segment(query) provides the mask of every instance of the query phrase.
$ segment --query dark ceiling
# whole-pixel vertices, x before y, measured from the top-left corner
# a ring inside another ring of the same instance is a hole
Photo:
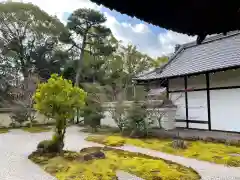
[[[119,1],[113,0],[91,0],[97,4],[101,4],[111,9],[113,9],[123,14],[138,18],[154,25],[181,33],[192,35],[198,35],[199,42],[206,37],[205,36],[209,34],[224,33],[234,30],[240,30],[240,0],[173,0],[150,0],[146,1],[128,0],[123,0]]]

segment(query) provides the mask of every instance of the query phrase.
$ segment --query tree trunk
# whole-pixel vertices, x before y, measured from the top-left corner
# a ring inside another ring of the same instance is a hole
[[[58,141],[59,142],[56,142],[58,146],[58,153],[61,153],[63,149],[64,145],[64,138],[66,130],[66,127],[65,124],[63,129],[57,129],[57,133],[59,138]]]
[[[79,87],[80,76],[81,70],[82,62],[84,55],[84,51],[86,43],[86,39],[87,35],[85,34],[83,37],[82,45],[81,50],[80,59],[79,57],[78,65],[76,73],[76,77],[75,86]]]
[[[80,59],[79,57],[78,65],[76,73],[75,86],[79,87],[80,83],[79,80],[80,82],[80,77],[82,62],[84,55],[84,51],[86,43],[86,39],[87,35],[86,33],[83,38],[81,50]],[[79,122],[79,110],[77,107],[77,120],[76,124],[80,123]]]

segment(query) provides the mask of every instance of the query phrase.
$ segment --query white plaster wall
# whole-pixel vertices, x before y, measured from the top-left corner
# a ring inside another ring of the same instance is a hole
[[[213,130],[234,131],[240,132],[240,89],[228,89],[224,90],[210,90],[211,116],[211,125]],[[193,92],[188,92],[189,120],[193,120],[208,121],[207,102],[207,95],[206,91],[197,91]],[[223,72],[213,73],[209,75],[210,79],[210,87],[221,87],[236,86],[240,86],[240,69],[236,70],[230,70]],[[198,76],[193,76],[188,78],[188,88],[206,88],[206,80],[204,75],[200,75]],[[186,119],[185,110],[185,96],[181,97],[176,104],[178,107],[176,119]],[[169,82],[169,90],[184,90],[184,78],[179,78],[177,79],[171,79]],[[208,124],[189,123],[189,127],[191,128],[208,129]],[[186,127],[185,123],[177,123],[177,127]],[[170,96],[178,97],[180,93],[170,93]]]
[[[208,121],[208,117],[207,102],[207,92],[205,91],[195,91],[191,92],[188,92],[188,118],[189,120],[193,120]],[[195,124],[198,125],[200,124]]]
[[[225,90],[211,90],[210,93],[211,113],[211,125],[213,130],[237,131],[240,132],[240,89],[227,89]]]
[[[239,86],[240,84],[240,69],[236,69],[238,70],[229,70],[227,71],[214,73],[210,74],[209,79],[210,77],[210,87],[220,87],[235,86]]]
[[[169,89],[170,91],[177,90],[184,90],[185,89],[184,78],[183,77],[179,78],[169,79]]]
[[[152,89],[156,89],[161,87],[160,81],[158,82],[154,82],[149,84],[149,88]]]
[[[208,124],[204,124],[194,123],[189,123],[189,128],[203,129],[208,130]]]
[[[186,122],[176,122],[176,127],[181,127],[186,128]]]
[[[110,109],[109,112],[107,109],[104,113],[104,117],[105,118],[101,119],[101,125],[105,125],[113,127],[117,127],[117,125],[113,119],[112,116]]]
[[[205,74],[203,74],[196,76],[192,76],[188,77],[187,82],[187,88],[193,88],[195,89],[206,88],[206,78]]]
[[[177,105],[176,119],[180,119],[183,120],[181,119],[185,120],[186,118],[186,112],[185,97],[185,93],[180,92],[178,93],[169,93],[169,97],[173,102],[176,106]]]

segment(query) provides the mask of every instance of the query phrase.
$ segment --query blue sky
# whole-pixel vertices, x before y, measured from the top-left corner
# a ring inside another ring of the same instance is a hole
[[[101,8],[101,12],[106,12],[111,15],[115,17],[119,22],[126,22],[132,24],[132,25],[137,24],[143,23],[149,27],[152,31],[153,32],[156,34],[163,33],[167,31],[167,30],[164,29],[147,23],[138,19],[133,17],[133,18],[124,14],[122,14],[114,10],[112,12],[110,9],[103,7]]]

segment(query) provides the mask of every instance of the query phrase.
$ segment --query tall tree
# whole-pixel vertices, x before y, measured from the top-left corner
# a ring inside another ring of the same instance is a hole
[[[80,53],[78,60],[76,72],[75,85],[79,86],[83,64],[84,53],[87,52],[91,56],[99,57],[105,55],[111,54],[112,50],[111,46],[108,46],[106,37],[108,37],[111,33],[110,29],[102,25],[106,20],[103,14],[97,11],[90,9],[78,9],[72,13],[68,19],[67,27],[69,28],[70,32],[67,38],[63,38],[63,42],[68,43],[72,45],[70,50],[77,50],[78,55]]]
[[[123,93],[124,95],[129,97],[133,96],[133,87],[132,78],[138,74],[152,67],[153,59],[137,50],[136,46],[129,45],[125,47],[120,44],[117,44],[118,48],[117,52],[113,55],[109,57],[106,72],[106,84],[108,84],[111,88],[108,90],[112,91],[113,97],[115,101],[119,93]],[[126,94],[130,93],[129,96]]]
[[[34,68],[36,60],[33,59],[32,56],[37,53],[40,47],[45,47],[45,52],[51,51],[58,42],[58,38],[61,32],[65,31],[64,25],[55,17],[49,15],[38,7],[34,5],[29,3],[11,2],[2,2],[0,5],[0,35],[2,48],[1,49],[3,55],[7,55],[11,53],[15,66],[18,67],[25,78],[28,76],[30,70]]]

